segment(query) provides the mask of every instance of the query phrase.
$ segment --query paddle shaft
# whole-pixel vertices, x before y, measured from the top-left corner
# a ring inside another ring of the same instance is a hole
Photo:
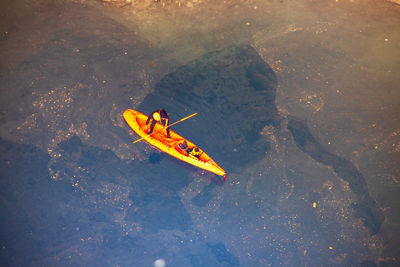
[[[165,128],[170,127],[177,124],[178,123],[179,123],[194,116],[198,114],[199,113],[196,113],[192,114],[184,118],[179,120],[172,124],[167,126],[168,127],[163,127]],[[148,135],[137,140],[133,142],[133,144],[138,142],[145,138],[146,137],[151,136],[154,132],[150,134],[148,134]]]

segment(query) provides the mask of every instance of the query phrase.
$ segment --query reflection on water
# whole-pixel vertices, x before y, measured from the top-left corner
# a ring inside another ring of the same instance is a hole
[[[4,1],[0,9],[4,18],[1,28],[1,74],[0,146],[1,200],[0,261],[7,266],[45,266],[62,265],[85,266],[151,266],[154,261],[161,258],[170,266],[278,266],[323,265],[387,266],[396,265],[398,252],[398,215],[394,212],[398,198],[398,156],[397,101],[398,67],[395,43],[399,36],[387,29],[398,27],[398,8],[385,2],[337,1],[228,1],[220,2],[187,0],[175,5],[170,2],[135,1],[123,7],[102,4],[98,1],[47,2]],[[197,116],[173,127],[176,131],[200,146],[229,172],[225,184],[219,178],[173,159],[144,143],[130,144],[135,137],[120,117],[127,107],[149,112],[160,107],[167,108],[173,121],[197,111]]]

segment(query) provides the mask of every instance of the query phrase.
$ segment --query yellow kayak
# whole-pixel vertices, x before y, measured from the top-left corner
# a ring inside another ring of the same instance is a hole
[[[128,108],[122,115],[132,130],[136,132],[140,136],[149,143],[164,152],[178,159],[200,168],[221,176],[224,176],[224,181],[226,178],[226,172],[203,151],[194,144],[171,130],[170,131],[170,138],[167,137],[165,127],[161,124],[157,122],[151,135],[147,134],[149,127],[146,122],[149,117],[137,111]],[[200,153],[198,157],[192,156],[180,148],[179,144],[183,143],[185,141],[189,149],[198,148]]]

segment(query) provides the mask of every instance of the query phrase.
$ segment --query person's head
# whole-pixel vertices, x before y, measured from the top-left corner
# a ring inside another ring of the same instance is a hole
[[[159,112],[155,112],[153,115],[153,119],[157,121],[161,121],[161,117]]]

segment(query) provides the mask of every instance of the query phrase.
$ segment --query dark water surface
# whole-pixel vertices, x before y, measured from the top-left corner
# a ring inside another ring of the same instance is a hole
[[[0,266],[152,266],[155,260],[164,259],[168,266],[396,266],[398,262],[398,222],[389,210],[394,210],[397,199],[376,198],[376,192],[369,179],[375,171],[369,171],[352,158],[329,147],[314,126],[319,118],[304,120],[304,113],[288,112],[277,105],[277,96],[296,88],[280,88],[287,83],[278,65],[268,63],[259,45],[265,36],[275,38],[281,29],[278,21],[276,26],[259,24],[263,31],[251,35],[247,28],[239,28],[233,35],[241,37],[236,41],[221,39],[218,33],[206,40],[190,35],[183,53],[178,46],[174,52],[172,43],[155,45],[154,37],[144,34],[146,24],[122,24],[119,20],[120,8],[108,9],[96,1],[50,2],[9,1],[2,4],[1,72],[0,149]],[[122,112],[129,107],[147,113],[161,107],[167,109],[173,122],[198,111],[198,115],[172,128],[201,147],[229,173],[227,181],[176,160],[143,142],[134,145],[130,142],[137,138],[122,120]],[[132,9],[140,20],[145,14],[138,2]],[[247,3],[250,10],[245,11],[258,19],[259,9]],[[312,97],[306,99],[317,111],[322,103]],[[246,6],[233,1],[228,7],[233,12]],[[396,176],[397,167],[383,169],[390,175]],[[251,26],[254,20],[246,19],[241,27]],[[279,13],[283,8],[272,1],[271,5]],[[147,6],[156,14],[158,6],[154,3]],[[362,153],[364,148],[375,145],[367,143],[355,151]],[[298,31],[292,25],[281,34]],[[338,120],[332,113],[325,124]],[[198,2],[188,1],[183,4],[188,8]],[[394,154],[385,151],[390,163]],[[249,35],[257,39],[253,43],[246,39]],[[390,192],[395,193],[398,185],[394,183]],[[336,136],[342,136],[340,130],[334,129]],[[165,5],[166,10],[171,11],[172,5]]]

